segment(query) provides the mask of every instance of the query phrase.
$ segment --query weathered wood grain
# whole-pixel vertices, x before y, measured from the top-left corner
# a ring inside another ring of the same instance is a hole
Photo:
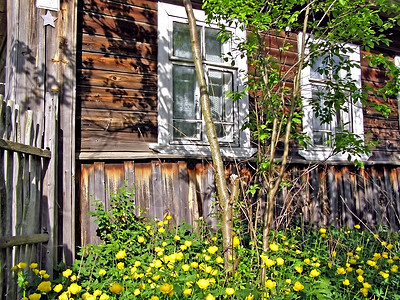
[[[124,19],[137,22],[142,22],[150,24],[157,24],[157,16],[154,5],[154,2],[147,1],[143,1],[134,5],[133,6],[134,2],[129,3],[105,1],[97,0],[84,0],[82,4],[82,10],[87,12],[99,14],[99,15],[114,16],[119,19]]]
[[[107,57],[126,57],[141,58],[151,60],[157,60],[157,44],[144,43],[129,39],[115,38],[111,38],[104,36],[84,34],[79,34],[78,39],[80,40],[81,46],[83,52],[100,53]],[[84,54],[82,53],[77,55],[80,56]]]

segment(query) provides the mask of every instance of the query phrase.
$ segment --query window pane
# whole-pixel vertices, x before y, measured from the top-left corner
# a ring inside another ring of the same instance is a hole
[[[178,58],[192,59],[191,38],[190,39],[189,25],[185,23],[174,22],[173,25],[173,56],[180,57]],[[198,33],[198,35],[200,39],[200,44],[201,42],[200,27],[197,27]]]
[[[232,91],[233,76],[232,73],[212,70],[208,72],[209,86],[209,91],[213,118],[218,121],[223,121],[228,122],[232,121],[233,115],[233,105],[231,99],[225,97],[227,92]]]
[[[194,139],[198,140],[200,137],[200,123],[192,123],[185,121],[176,121],[176,119],[173,123],[173,134],[174,140],[179,139]]]
[[[206,28],[205,31],[205,39],[206,59],[207,61],[220,62],[222,61],[222,44],[219,38],[218,37],[218,30],[216,29],[210,28]]]
[[[200,135],[200,128],[199,124],[201,121],[197,123],[193,123],[193,120],[199,119],[199,108],[195,94],[196,90],[196,80],[194,67],[173,65],[173,117],[174,121],[173,123],[174,129],[173,133],[174,139],[190,138],[191,139],[198,139]],[[192,122],[184,121],[190,119]]]
[[[313,59],[311,66],[311,72],[310,77],[314,79],[319,79],[324,80],[322,79],[327,79],[327,74],[329,74],[328,66],[327,62],[328,56],[326,55],[322,55],[318,57]]]
[[[196,119],[197,105],[195,97],[196,86],[196,82],[195,71],[194,67],[181,66],[173,65],[173,115],[174,119],[181,119],[183,118]]]
[[[314,115],[312,120],[313,132],[313,144],[317,146],[326,146],[328,141],[330,137],[330,133],[332,132],[332,128],[331,123],[325,123],[327,122],[322,123],[320,118]],[[312,88],[312,97],[314,102],[319,105],[319,110],[322,111],[324,110],[324,98],[323,94],[326,92],[325,87],[321,86],[317,86],[313,85]]]

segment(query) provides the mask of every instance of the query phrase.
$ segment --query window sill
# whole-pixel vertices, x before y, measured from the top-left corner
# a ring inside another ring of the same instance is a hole
[[[300,156],[309,161],[348,161],[348,154],[344,153],[340,153],[333,155],[332,153],[332,149],[328,148],[320,147],[321,148],[311,149],[307,149],[299,150],[298,152]],[[351,157],[352,160],[357,159],[357,160],[366,161],[369,159],[369,156],[365,155],[355,157]]]
[[[203,157],[211,157],[211,152],[209,146],[197,145],[159,145],[161,144],[149,144],[149,148],[162,154],[168,154],[181,155],[187,157],[192,157],[196,158]],[[253,156],[258,150],[254,148],[247,148],[243,147],[239,148],[221,147],[221,153],[224,158],[249,158]]]

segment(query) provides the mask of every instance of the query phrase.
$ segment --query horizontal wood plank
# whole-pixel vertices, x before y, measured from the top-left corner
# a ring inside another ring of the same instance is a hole
[[[23,144],[6,140],[0,138],[0,149],[2,149],[27,154],[38,156],[40,157],[51,158],[51,154],[50,150],[44,149],[39,148],[28,145]]]
[[[114,90],[115,94],[121,91],[122,93],[124,89],[130,89],[148,91],[157,91],[157,76],[147,75],[131,74],[114,72],[110,71],[96,70],[82,70],[78,70],[77,75],[78,82],[82,85],[90,86],[105,87]]]
[[[114,56],[120,56],[118,55],[126,56],[135,57],[153,60],[157,60],[157,45],[155,44],[144,43],[129,39],[111,38],[103,36],[85,34],[81,34],[77,37],[81,42],[82,51],[102,53],[105,55]]]
[[[83,109],[80,116],[81,124],[81,130],[86,131],[91,130],[113,132],[135,132],[140,131],[153,132],[157,132],[157,112],[119,111],[92,109]]]
[[[100,15],[94,14],[82,13],[82,32],[92,35],[98,35],[105,36],[110,40],[114,38],[130,39],[137,42],[153,44],[157,44],[157,28],[155,25],[151,25],[144,23],[136,22],[132,20],[128,20],[118,19],[114,17]]]
[[[147,143],[153,143],[157,141],[157,133],[152,130],[141,130],[136,132],[117,132],[95,131],[82,131],[81,135],[78,139],[78,150],[83,151],[111,151],[120,152],[129,151],[141,151],[146,152],[151,151]]]
[[[136,58],[114,55],[106,55],[102,54],[94,53],[83,52],[81,58],[82,68],[89,69],[94,69],[118,72],[137,74],[152,74],[156,75],[157,69],[157,61],[153,60],[149,60],[144,58]]]
[[[10,247],[24,245],[32,244],[43,243],[47,242],[49,239],[49,234],[31,234],[33,235],[17,236],[10,236],[0,237],[0,249],[8,248]]]
[[[143,3],[138,3],[134,5],[133,0],[131,3],[123,2],[119,2],[99,0],[84,0],[81,9],[87,12],[112,16],[114,16],[120,19],[125,19],[133,21],[142,22],[150,24],[157,24],[157,16],[154,5],[154,2],[146,1],[140,1]]]

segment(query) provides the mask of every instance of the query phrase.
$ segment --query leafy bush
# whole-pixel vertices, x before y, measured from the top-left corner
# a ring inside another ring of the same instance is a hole
[[[46,271],[37,269],[37,264],[31,264],[29,268],[22,262],[13,268],[24,298],[28,294],[30,299],[46,298],[51,299],[153,299],[266,299],[400,299],[399,290],[400,275],[398,271],[399,259],[399,234],[381,230],[375,234],[356,226],[352,229],[321,228],[317,230],[303,230],[294,228],[272,232],[269,253],[260,253],[257,246],[250,243],[244,232],[233,239],[234,255],[230,263],[231,269],[224,267],[221,238],[218,234],[208,230],[204,222],[198,221],[200,230],[194,232],[190,225],[172,226],[169,216],[157,221],[135,216],[136,207],[129,201],[132,191],[124,188],[112,196],[111,207],[107,212],[99,203],[94,214],[101,229],[103,241],[100,245],[89,245],[81,249],[80,256],[70,268],[64,269],[56,279],[49,281]],[[266,280],[262,285],[259,281],[262,264],[266,266]]]

